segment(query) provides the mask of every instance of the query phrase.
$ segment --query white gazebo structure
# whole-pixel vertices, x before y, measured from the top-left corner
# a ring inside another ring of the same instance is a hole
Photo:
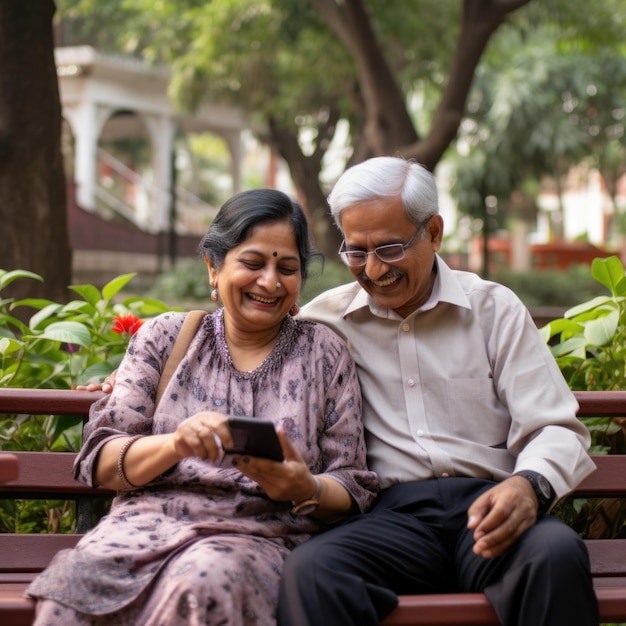
[[[177,110],[168,94],[170,73],[167,68],[150,66],[142,61],[101,53],[89,46],[60,47],[55,50],[63,117],[68,123],[74,138],[74,172],[77,204],[86,211],[96,211],[98,204],[106,203],[115,212],[134,222],[144,230],[155,233],[171,228],[170,210],[173,188],[172,158],[175,138],[180,134],[209,132],[224,138],[231,157],[232,194],[240,190],[242,151],[242,132],[247,128],[243,113],[233,108],[204,104],[191,114]],[[152,156],[150,181],[140,175],[100,151],[98,145],[106,125],[106,137],[134,137],[140,132],[148,135]],[[140,206],[126,205],[110,195],[105,187],[99,184],[98,163],[104,161],[111,167],[118,167],[126,177],[143,190]],[[196,200],[204,215],[215,210],[179,188],[177,194],[182,210],[193,211],[192,205]],[[175,227],[185,231],[184,223]]]

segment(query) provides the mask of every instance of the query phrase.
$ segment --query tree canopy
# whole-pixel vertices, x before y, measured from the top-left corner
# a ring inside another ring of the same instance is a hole
[[[338,235],[330,225],[325,199],[333,181],[323,177],[329,158],[344,158],[348,164],[374,155],[396,154],[415,159],[433,170],[459,135],[464,136],[462,121],[472,121],[482,134],[487,127],[496,147],[493,158],[483,158],[491,173],[485,183],[497,195],[505,181],[510,189],[519,183],[519,157],[506,175],[501,159],[534,150],[527,160],[534,176],[555,166],[547,143],[561,152],[579,150],[582,130],[558,112],[558,100],[574,90],[567,81],[576,80],[583,89],[589,73],[576,77],[570,57],[586,55],[593,74],[593,61],[603,50],[615,52],[623,43],[624,0],[608,0],[589,9],[587,0],[461,0],[457,2],[385,0],[165,0],[109,0],[105,3],[88,0],[59,0],[64,15],[81,21],[80,35],[97,47],[138,55],[153,62],[168,63],[173,68],[172,91],[181,106],[193,107],[204,97],[244,107],[260,139],[284,158],[313,218],[317,246],[334,253]],[[340,119],[350,126],[345,144],[338,147]],[[553,51],[546,57],[539,42],[547,35]]]

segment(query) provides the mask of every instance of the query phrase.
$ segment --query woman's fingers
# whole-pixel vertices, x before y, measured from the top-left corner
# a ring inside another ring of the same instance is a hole
[[[202,422],[194,427],[196,437],[203,447],[208,457],[213,463],[220,463],[224,456],[224,446],[222,440],[217,432],[212,428]]]

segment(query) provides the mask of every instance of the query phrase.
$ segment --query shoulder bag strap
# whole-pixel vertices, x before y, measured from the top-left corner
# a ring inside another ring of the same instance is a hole
[[[155,409],[158,404],[168,383],[174,372],[187,350],[190,343],[194,336],[201,321],[206,314],[206,311],[200,310],[192,310],[187,314],[170,354],[165,364],[158,386],[155,402]]]

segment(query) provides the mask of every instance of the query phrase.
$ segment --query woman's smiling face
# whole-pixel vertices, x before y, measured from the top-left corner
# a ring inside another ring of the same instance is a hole
[[[301,266],[299,253],[292,225],[289,220],[261,223],[252,230],[247,239],[227,253],[221,268],[215,268],[206,260],[212,286],[217,287],[227,316],[240,328],[257,331],[278,327],[293,305],[297,303],[302,283]]]

